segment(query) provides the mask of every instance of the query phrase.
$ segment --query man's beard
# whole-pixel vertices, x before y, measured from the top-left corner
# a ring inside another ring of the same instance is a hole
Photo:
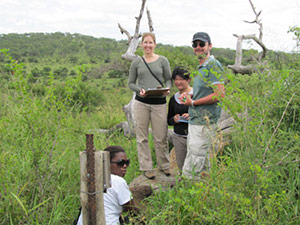
[[[207,57],[208,53],[200,53],[202,54],[198,54],[197,57],[199,60],[204,59]]]

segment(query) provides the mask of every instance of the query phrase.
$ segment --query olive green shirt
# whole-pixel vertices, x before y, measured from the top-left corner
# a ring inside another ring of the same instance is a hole
[[[194,77],[193,91],[193,95],[192,99],[195,100],[202,98],[214,93],[214,89],[210,86],[218,84],[223,83],[223,68],[220,62],[213,57],[215,56],[210,56],[204,63],[202,66],[199,66],[199,74]],[[221,109],[218,102],[212,103],[214,104],[196,105],[195,107],[189,106],[189,112],[190,124],[197,125],[206,125],[208,122],[212,124],[217,122],[220,117]]]

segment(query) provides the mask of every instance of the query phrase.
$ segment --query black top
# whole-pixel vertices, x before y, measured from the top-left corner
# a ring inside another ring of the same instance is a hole
[[[166,97],[160,98],[152,98],[150,97],[146,98],[146,97],[144,98],[138,95],[136,95],[135,98],[137,100],[144,103],[149,104],[155,104],[153,105],[161,104],[165,104],[166,102]]]
[[[184,122],[176,123],[175,124],[174,117],[177,114],[181,115],[185,113],[188,113],[188,110],[189,106],[186,106],[182,104],[180,104],[178,98],[176,101],[176,96],[179,96],[179,93],[176,93],[176,94],[172,96],[169,102],[168,111],[168,117],[167,115],[168,121],[168,125],[174,126],[174,132],[179,135],[186,136],[188,133],[188,123],[182,123]]]

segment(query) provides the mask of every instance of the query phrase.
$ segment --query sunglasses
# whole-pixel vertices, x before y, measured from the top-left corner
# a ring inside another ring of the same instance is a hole
[[[112,163],[116,163],[118,167],[123,167],[125,165],[128,167],[130,163],[130,160],[125,160],[124,159],[114,162],[110,162]]]
[[[195,48],[199,45],[201,47],[203,47],[207,44],[205,42],[201,41],[199,42],[193,42],[192,47]]]

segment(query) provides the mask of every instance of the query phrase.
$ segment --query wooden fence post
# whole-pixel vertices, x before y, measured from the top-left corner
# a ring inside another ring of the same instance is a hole
[[[93,143],[93,134],[86,134],[86,152],[80,152],[80,180],[81,178],[80,187],[81,192],[80,196],[82,208],[82,213],[83,225],[105,225],[104,203],[103,200],[103,167],[104,169],[103,162],[104,156],[103,152],[99,151],[95,151]]]

